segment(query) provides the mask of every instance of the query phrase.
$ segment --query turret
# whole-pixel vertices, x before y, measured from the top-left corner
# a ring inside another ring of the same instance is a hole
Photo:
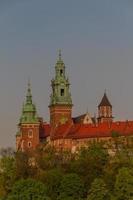
[[[106,94],[106,90],[101,101],[99,105],[98,106],[98,121],[99,123],[106,122],[111,122],[113,121],[112,112],[112,106],[109,100],[108,99],[107,95]]]
[[[28,150],[34,149],[39,143],[39,119],[37,113],[35,104],[33,104],[32,99],[31,89],[30,82],[28,82],[28,86],[26,98],[25,104],[24,102],[22,109],[22,112],[19,123],[18,128],[18,132],[16,136],[17,150],[25,151]]]

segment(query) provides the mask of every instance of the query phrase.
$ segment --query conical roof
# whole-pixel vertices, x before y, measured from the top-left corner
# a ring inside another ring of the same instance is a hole
[[[97,106],[99,107],[104,106],[108,106],[112,107],[112,106],[109,100],[108,99],[107,94],[106,96],[106,92],[105,92],[103,97],[99,105]]]

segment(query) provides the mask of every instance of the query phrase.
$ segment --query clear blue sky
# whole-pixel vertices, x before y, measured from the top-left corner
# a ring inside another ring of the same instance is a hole
[[[71,90],[74,106],[73,111],[73,115],[77,115],[86,112],[87,108],[92,115],[97,112],[97,106],[101,99],[106,87],[108,96],[113,106],[113,112],[116,119],[133,119],[133,0],[39,0],[1,0],[0,3],[0,147],[15,146],[15,136],[26,91],[28,77],[30,76],[32,87],[33,99],[37,106],[38,113],[48,122],[49,116],[48,108],[50,91],[50,81],[54,74],[54,66],[56,61],[59,47],[62,49],[63,58],[67,68],[71,84]]]

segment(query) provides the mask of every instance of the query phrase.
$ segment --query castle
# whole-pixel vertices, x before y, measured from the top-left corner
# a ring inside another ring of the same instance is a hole
[[[112,106],[105,92],[101,101],[98,107],[98,112],[97,116],[92,117],[88,112],[82,115],[76,117],[72,117],[72,109],[73,105],[70,90],[70,85],[69,80],[66,76],[65,69],[65,65],[62,59],[61,55],[61,51],[59,51],[59,56],[56,63],[55,68],[55,77],[51,81],[52,95],[51,93],[50,100],[49,108],[50,116],[50,123],[43,122],[43,119],[38,117],[36,107],[32,101],[32,96],[30,83],[28,83],[28,88],[25,102],[22,109],[22,112],[18,126],[18,131],[16,135],[16,149],[23,151],[28,151],[36,148],[42,142],[46,141],[57,148],[62,149],[68,149],[74,152],[77,149],[84,145],[89,141],[100,141],[105,140],[110,143],[112,136],[112,132],[116,132],[122,137],[129,136],[133,136],[133,121],[113,121],[112,110]]]

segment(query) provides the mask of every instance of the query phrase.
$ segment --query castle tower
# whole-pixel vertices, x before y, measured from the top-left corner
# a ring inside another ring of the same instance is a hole
[[[16,136],[16,142],[17,150],[25,151],[33,149],[39,144],[39,125],[40,125],[38,116],[37,115],[36,106],[33,104],[32,99],[31,88],[30,83],[28,83],[28,87],[27,91],[26,100],[24,104],[23,103],[22,113],[18,127],[18,132]]]
[[[106,96],[106,92],[105,92],[103,97],[99,105],[98,106],[98,121],[99,123],[106,122],[111,122],[113,121],[112,112],[112,106],[108,99],[107,94]]]
[[[65,65],[61,57],[61,51],[59,51],[59,57],[55,66],[55,77],[51,82],[52,89],[52,93],[50,97],[50,103],[49,107],[50,111],[50,123],[52,127],[55,127],[59,125],[60,124],[66,123],[67,121],[71,120],[72,108],[72,102],[71,95],[69,91],[70,84],[68,78],[66,78],[65,69]]]

